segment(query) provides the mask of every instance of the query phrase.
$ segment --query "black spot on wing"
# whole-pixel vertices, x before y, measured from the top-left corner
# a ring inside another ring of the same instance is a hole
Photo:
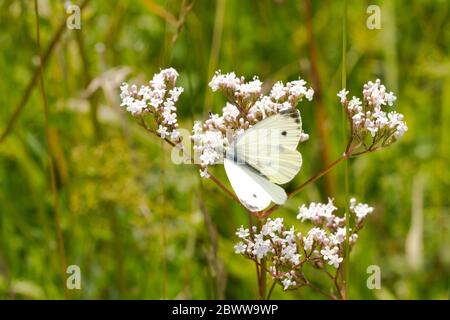
[[[250,204],[249,203],[242,200],[240,200],[244,205],[244,206],[252,212],[256,212],[259,211],[259,208]]]
[[[299,118],[299,114],[298,110],[294,108],[290,108],[291,109],[281,110],[279,114],[284,115],[291,116],[289,117],[295,118]]]

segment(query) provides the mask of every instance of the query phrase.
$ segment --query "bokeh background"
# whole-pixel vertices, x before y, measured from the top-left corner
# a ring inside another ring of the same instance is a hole
[[[37,79],[37,47],[34,9],[32,0],[0,0],[0,243],[0,297],[6,299],[108,298],[167,299],[249,299],[258,297],[254,264],[233,252],[236,227],[248,223],[248,216],[207,180],[201,180],[194,166],[173,164],[170,159],[170,148],[145,133],[120,106],[118,86],[123,81],[143,83],[162,67],[174,66],[180,73],[179,83],[186,88],[177,107],[181,127],[192,129],[193,120],[204,120],[209,111],[220,112],[225,102],[223,97],[210,91],[207,85],[215,69],[251,77],[258,74],[268,89],[277,80],[289,81],[302,76],[318,93],[312,102],[303,102],[300,106],[305,131],[310,134],[310,140],[300,146],[304,161],[301,172],[286,188],[293,188],[341,154],[345,145],[340,105],[336,93],[341,89],[342,29],[343,1],[245,0],[89,1],[81,12],[81,31],[66,28],[65,1],[38,0],[40,13],[41,45],[45,62],[44,79],[49,110],[48,143],[45,134],[44,107]],[[399,142],[384,150],[351,161],[349,169],[350,193],[359,200],[373,205],[377,210],[368,220],[351,257],[349,297],[353,299],[448,299],[450,260],[449,172],[450,98],[450,9],[448,0],[420,1],[364,1],[348,0],[347,85],[353,95],[359,95],[365,82],[379,78],[398,96],[396,109],[405,115],[409,130]],[[342,165],[290,201],[275,214],[301,229],[306,228],[295,219],[299,205],[312,201],[324,201],[331,195],[342,208],[344,170]],[[82,290],[65,291],[65,265],[79,265],[82,276]],[[321,297],[308,289],[285,293],[277,286],[272,298],[285,299],[313,299]],[[371,3],[381,7],[381,30],[369,30],[366,26],[367,8]],[[366,285],[368,265],[381,266],[382,290],[369,290]],[[51,190],[48,156],[54,159],[58,207]],[[311,269],[311,277],[327,290],[330,284]],[[213,169],[223,182],[228,184],[222,166]]]

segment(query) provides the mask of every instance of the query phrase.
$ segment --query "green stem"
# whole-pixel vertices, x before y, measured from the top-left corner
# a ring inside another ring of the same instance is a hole
[[[346,299],[348,277],[349,273],[349,238],[350,234],[349,230],[350,226],[350,218],[348,204],[349,206],[349,164],[346,160],[344,167],[344,181],[345,199],[345,203],[346,235],[344,255],[345,261],[342,270],[342,288],[343,298]],[[342,20],[342,71],[341,86],[343,89],[347,87],[346,56],[347,46],[347,0],[344,0],[344,10]],[[342,108],[342,124],[344,137],[344,141],[351,140],[347,138],[347,120],[344,108]]]
[[[164,300],[167,299],[167,289],[168,285],[167,276],[167,237],[166,226],[167,220],[166,216],[165,199],[165,168],[164,145],[164,141],[161,141],[160,148],[161,148],[160,171],[160,195],[161,227],[162,252],[161,265],[162,263],[162,297]]]
[[[266,296],[267,285],[266,280],[266,275],[267,271],[266,266],[266,260],[262,259],[258,265],[255,259],[257,270],[257,279],[258,285],[259,299],[261,300],[265,300]],[[259,219],[257,223],[257,230],[261,230],[263,223],[264,225],[265,219]],[[258,267],[259,264],[259,268]]]
[[[260,272],[259,285],[260,299],[263,300],[265,299],[266,295],[267,286],[266,279],[267,281],[266,274],[267,276],[266,267],[266,261],[262,259],[261,264]]]
[[[317,286],[307,280],[305,283],[305,285],[311,288],[319,293],[324,296],[331,300],[336,300],[336,297],[332,296],[334,295],[329,294]]]
[[[266,300],[270,300],[271,296],[276,285],[277,281],[274,280],[271,286],[268,294]]]
[[[91,66],[88,55],[86,51],[83,32],[81,29],[75,33],[81,59],[84,71],[83,73],[84,75],[85,86],[88,87],[93,79],[91,72]],[[100,123],[98,118],[99,96],[99,92],[95,91],[89,96],[90,110],[90,114],[93,130],[95,135],[98,142],[101,138],[101,128]]]
[[[9,135],[12,131],[17,121],[28,101],[30,97],[35,86],[37,85],[40,73],[47,63],[49,59],[51,54],[61,38],[67,28],[65,19],[63,19],[56,32],[52,38],[48,46],[44,52],[40,57],[40,64],[34,72],[32,77],[28,83],[24,92],[21,99],[14,109],[13,113],[9,119],[5,128],[0,136],[0,143],[2,143]],[[80,6],[80,11],[87,5],[90,0],[85,0]]]
[[[304,16],[309,56],[311,67],[311,74],[314,90],[314,97],[317,107],[315,108],[316,112],[316,120],[318,131],[318,136],[321,147],[321,157],[323,165],[329,164],[331,158],[329,153],[330,151],[329,130],[327,125],[325,101],[324,101],[322,91],[322,82],[319,70],[319,60],[316,44],[313,23],[312,0],[304,0]],[[334,193],[334,180],[332,175],[326,175],[324,179],[325,194],[330,198]]]
[[[208,77],[207,81],[211,81],[210,80],[214,73],[216,68],[217,68],[220,50],[222,38],[222,34],[224,21],[225,5],[226,0],[218,0],[216,3],[216,9],[215,14],[213,34],[208,65],[207,76]],[[205,93],[204,100],[204,108],[203,112],[205,116],[208,110],[211,106],[212,96],[209,90]]]
[[[52,156],[49,116],[49,111],[45,87],[43,69],[43,63],[44,65],[43,57],[41,53],[40,36],[40,32],[39,13],[37,0],[35,0],[34,4],[36,23],[36,38],[39,61],[37,72],[44,109],[44,117],[45,133],[47,141],[47,150],[50,172],[50,182],[51,192],[53,196],[53,202],[54,220],[57,239],[58,253],[60,261],[60,265],[65,298],[68,298],[68,292],[65,285],[66,271],[67,266],[63,234],[61,224],[61,220],[58,191],[56,183],[56,171]]]

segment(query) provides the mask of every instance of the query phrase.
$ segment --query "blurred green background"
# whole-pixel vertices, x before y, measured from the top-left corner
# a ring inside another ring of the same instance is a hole
[[[292,188],[339,156],[345,147],[340,104],[335,94],[341,89],[342,23],[343,1],[245,0],[90,1],[81,11],[81,30],[70,30],[65,25],[67,16],[63,1],[39,0],[42,52],[50,47],[44,75],[49,111],[49,144],[45,136],[44,107],[36,79],[37,50],[34,8],[31,0],[0,0],[0,132],[12,128],[0,141],[0,297],[4,299],[109,298],[182,299],[257,298],[255,267],[251,262],[233,253],[236,227],[249,221],[244,212],[208,180],[201,180],[194,166],[173,164],[170,160],[170,148],[145,133],[120,106],[118,86],[123,81],[143,83],[161,68],[173,66],[181,73],[178,83],[186,88],[178,105],[180,126],[190,130],[194,120],[203,120],[209,111],[220,112],[225,100],[218,94],[212,94],[207,85],[215,69],[251,77],[258,74],[268,89],[277,80],[287,81],[302,77],[320,93],[313,101],[300,103],[305,132],[310,133],[310,140],[300,146],[304,161],[301,172],[286,188]],[[351,299],[448,299],[450,260],[449,172],[450,98],[450,6],[447,0],[421,1],[364,1],[348,0],[347,84],[351,94],[360,96],[363,83],[380,78],[398,97],[396,110],[404,114],[410,131],[390,148],[350,161],[350,192],[359,200],[374,206],[376,211],[368,220],[351,257],[349,295]],[[332,195],[340,206],[344,205],[343,170],[342,166],[291,200],[274,215],[305,229],[295,218],[298,206],[309,201],[324,201]],[[77,265],[81,267],[82,290],[65,291],[65,265]],[[308,289],[285,293],[277,286],[272,297],[279,299],[313,299],[321,297]],[[381,30],[369,30],[366,26],[367,8],[371,3],[381,7]],[[382,290],[369,290],[366,285],[368,265],[381,266]],[[49,156],[54,160],[60,213],[55,218],[55,202],[50,189]],[[327,291],[331,284],[310,269],[311,277]],[[222,167],[218,166],[213,170],[221,180],[228,183]],[[63,250],[58,250],[58,231],[62,236]]]

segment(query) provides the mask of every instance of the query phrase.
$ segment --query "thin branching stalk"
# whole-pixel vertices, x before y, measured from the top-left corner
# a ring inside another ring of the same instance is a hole
[[[325,110],[325,104],[322,95],[322,83],[319,71],[318,62],[318,55],[316,47],[314,31],[313,27],[312,8],[311,0],[304,0],[304,16],[307,35],[307,40],[309,56],[311,64],[311,73],[314,90],[315,101],[317,105],[316,112],[316,121],[319,133],[319,139],[321,147],[321,156],[323,165],[330,163],[330,156],[329,152],[330,148],[329,135]],[[334,194],[334,183],[332,175],[325,175],[325,191],[328,197]]]
[[[35,0],[34,4],[36,23],[36,38],[39,61],[38,70],[38,80],[44,108],[44,113],[45,133],[47,141],[47,150],[50,173],[50,180],[51,192],[53,196],[53,200],[54,222],[56,230],[59,260],[60,260],[61,276],[64,289],[64,295],[67,299],[68,295],[65,284],[66,268],[66,259],[63,235],[61,224],[59,201],[59,197],[56,182],[56,174],[55,167],[52,156],[50,133],[49,112],[45,87],[43,71],[43,58],[41,54],[40,35],[39,10],[37,0]]]
[[[165,25],[164,40],[165,38],[164,49],[162,52],[162,56],[163,66],[167,56],[169,63],[172,59],[172,53],[180,32],[185,24],[186,18],[193,6],[193,2],[186,4],[185,0],[182,3],[180,13],[178,20],[175,17],[170,11],[157,5],[151,1],[145,1],[146,4],[152,12],[164,18],[166,23]],[[160,173],[161,177],[160,182],[161,195],[160,193],[161,209],[161,214],[162,226],[161,230],[162,246],[162,270],[163,275],[162,282],[162,295],[163,299],[167,299],[167,230],[166,226],[167,224],[166,210],[164,209],[165,197],[165,186],[163,177],[165,173],[165,165],[164,152],[161,153]],[[174,27],[175,25],[176,29],[171,41],[169,43],[169,27]],[[142,126],[148,131],[154,134],[158,135],[157,133],[147,127],[144,120],[142,118]],[[174,147],[176,146],[169,139],[163,139]],[[161,151],[164,149],[164,141],[161,141]],[[208,213],[204,210],[204,215]]]
[[[168,261],[167,256],[167,227],[166,229],[167,220],[165,206],[165,188],[166,188],[164,176],[165,174],[165,166],[164,141],[160,141],[160,161],[159,172],[160,176],[159,180],[160,184],[159,187],[160,191],[159,198],[159,210],[157,210],[161,212],[161,244],[162,248],[161,259],[162,276],[161,283],[161,293],[162,299],[167,299],[167,288],[168,284],[167,275],[168,275],[167,270]],[[171,49],[168,44],[168,35],[169,21],[168,19],[165,20],[164,35],[164,43],[161,60],[164,66],[167,55],[169,60],[171,60],[171,55],[167,53],[172,50]],[[168,3],[166,1],[166,12],[171,12],[167,8]]]
[[[288,198],[290,198],[304,189],[306,186],[320,178],[326,174],[330,171],[337,165],[344,160],[348,158],[348,154],[344,154],[333,162],[325,167],[325,168],[313,175],[300,185],[288,194]],[[261,212],[260,217],[264,218],[267,217],[280,207],[280,205],[274,205],[268,209],[262,213]]]
[[[130,5],[130,0],[121,0],[123,1],[112,2],[111,0],[110,4],[114,3],[115,5],[113,9],[114,15],[112,15],[107,27],[108,32],[104,41],[105,45],[105,60],[108,65],[115,66],[123,63],[117,59],[120,55],[117,51],[115,44],[120,37],[120,33],[123,28],[125,19],[127,14],[129,13],[128,8]]]
[[[225,4],[225,0],[218,0],[216,3],[216,8],[214,24],[213,37],[210,52],[207,74],[207,79],[211,79],[213,73],[217,68],[220,50],[222,35],[223,26],[224,20]],[[211,103],[212,97],[210,92],[206,92],[204,99],[204,114],[206,114]]]
[[[204,203],[202,195],[203,188],[202,179],[198,174],[198,187],[200,192],[198,196],[198,200],[199,208],[203,214],[203,218],[208,230],[210,245],[210,250],[207,256],[211,268],[215,274],[213,276],[216,282],[216,298],[223,300],[225,296],[226,283],[227,279],[223,261],[218,254],[218,237],[217,228],[211,216]],[[191,100],[192,98],[193,87],[190,73],[187,74],[188,90]],[[182,6],[182,11],[184,10],[186,14],[192,10],[193,2],[187,5],[185,4],[186,0],[184,0]],[[192,120],[193,121],[194,113],[192,104],[190,104],[190,108]],[[185,22],[185,17],[181,11],[179,20]],[[173,41],[177,41],[179,30],[176,37],[174,35]],[[188,33],[185,31],[185,38],[188,42]]]
[[[172,45],[174,45],[178,39],[179,36],[185,24],[187,16],[192,10],[194,5],[194,1],[190,2],[187,2],[187,0],[183,0],[182,3],[181,8],[177,22],[177,24],[176,31],[172,37]]]
[[[341,281],[339,281],[339,277],[340,275],[342,276],[343,274],[342,269],[346,268],[345,267],[343,263],[341,264],[340,264],[338,269],[336,272],[334,277],[333,278],[333,282],[337,292],[338,296],[340,300],[344,300],[345,298],[345,289],[343,286],[344,283]]]
[[[143,4],[154,14],[164,19],[167,23],[173,27],[177,27],[177,20],[176,18],[170,11],[151,0],[143,0]]]
[[[275,287],[277,283],[278,282],[274,280],[269,290],[268,294],[266,298],[266,300],[270,300],[271,297]]]
[[[64,17],[62,21],[43,54],[41,56],[40,61],[40,65],[36,69],[26,87],[21,99],[15,108],[5,128],[0,136],[0,144],[4,141],[12,131],[17,121],[28,101],[30,97],[35,86],[37,85],[39,78],[40,68],[44,69],[49,60],[51,54],[61,38],[64,32],[67,28],[66,23],[66,18]],[[80,6],[80,11],[87,5],[90,0],[85,0]]]
[[[329,294],[320,288],[309,281],[307,281],[306,280],[305,285],[311,288],[317,292],[331,300],[337,300],[337,298],[333,295]]]
[[[124,261],[124,257],[123,242],[121,233],[121,229],[119,217],[119,213],[116,208],[108,203],[106,206],[107,207],[108,217],[112,234],[112,250],[114,257],[116,269],[115,278],[117,289],[119,293],[119,298],[126,294],[127,291]]]
[[[264,300],[266,296],[267,284],[267,279],[266,274],[267,276],[267,271],[266,262],[264,258],[261,262],[260,271],[260,277],[258,283],[259,291],[261,300]]]
[[[258,286],[259,298],[260,300],[264,300],[266,297],[267,282],[267,278],[266,276],[267,274],[266,261],[267,260],[263,259],[259,262],[255,261],[258,272],[257,275],[257,282]],[[257,223],[257,229],[260,230],[265,221],[264,219],[259,219]]]
[[[218,232],[216,227],[204,203],[203,198],[200,194],[199,196],[199,206],[204,218],[210,240],[210,249],[207,256],[208,260],[213,272],[213,277],[216,283],[216,295],[215,299],[223,300],[225,296],[226,277],[224,269],[223,261],[219,258],[218,253],[219,245],[218,236]],[[201,180],[200,183],[201,187]]]
[[[168,284],[167,277],[167,221],[165,205],[165,185],[164,181],[165,181],[164,177],[165,173],[165,161],[164,152],[161,152],[160,167],[160,200],[161,222],[161,230],[162,252],[162,257],[161,261],[162,265],[162,298],[167,300],[167,282]],[[164,141],[161,141],[161,150],[163,150],[164,145]]]
[[[86,51],[83,32],[82,29],[75,31],[77,44],[79,49],[81,59],[83,67],[83,71],[85,86],[88,87],[92,80],[91,67],[89,59]],[[94,92],[89,98],[90,108],[90,113],[92,125],[95,136],[98,141],[101,139],[101,130],[100,123],[98,117],[98,104],[99,100],[98,92]]]
[[[350,225],[349,202],[349,164],[347,160],[344,165],[344,181],[345,203],[345,209],[346,231],[344,255],[344,262],[342,265],[342,298],[345,299],[347,298],[346,294],[347,290],[347,284],[349,272],[349,247]],[[346,52],[347,50],[347,0],[344,0],[344,10],[342,20],[342,67],[341,88],[346,88],[347,84],[347,70],[346,72],[347,62]],[[350,142],[349,142],[347,146],[347,151],[351,144],[351,138],[349,139],[347,137],[347,116],[345,111],[343,107],[342,112],[342,125],[343,129],[344,141],[348,139]]]
[[[355,158],[365,154],[371,153],[382,148],[367,149],[357,153],[353,153],[353,148],[350,147],[346,152],[330,164],[310,177],[304,182],[297,187],[292,191],[288,193],[288,199],[293,197],[293,196],[301,191],[308,185],[314,182],[318,179],[325,175],[329,172],[340,163],[345,160],[347,160],[351,158]],[[270,215],[275,211],[281,207],[280,205],[274,205],[266,210],[258,214],[258,218],[266,218]],[[351,146],[353,140],[350,138],[348,145]]]

